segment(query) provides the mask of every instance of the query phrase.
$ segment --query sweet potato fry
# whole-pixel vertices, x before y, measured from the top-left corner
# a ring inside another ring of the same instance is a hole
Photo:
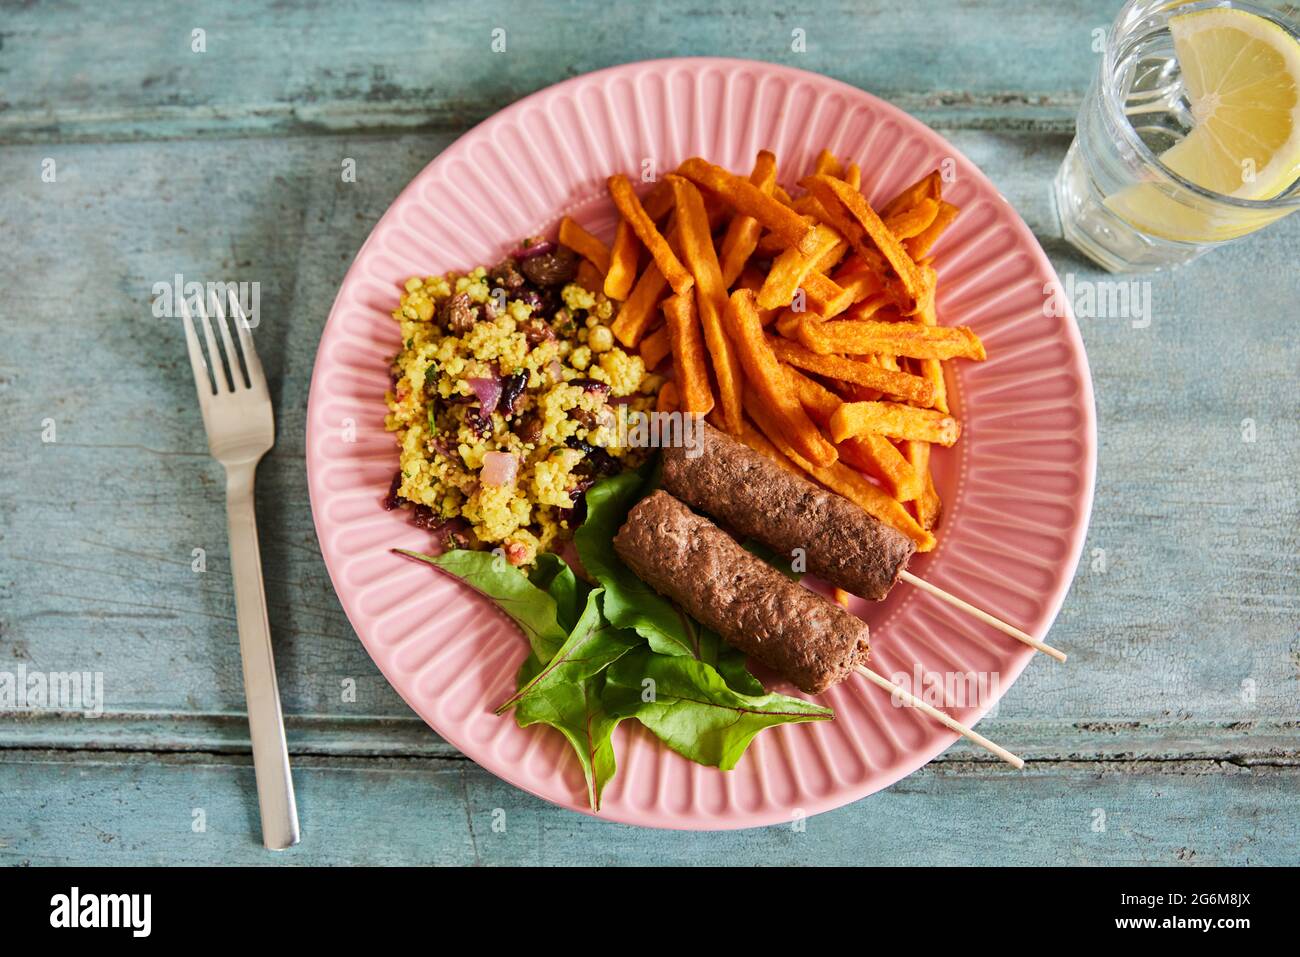
[[[665,180],[659,180],[646,194],[643,202],[643,207],[649,217],[657,223],[664,219],[673,210],[673,198],[670,186]]]
[[[813,420],[822,426],[829,428],[830,419],[843,401],[824,386],[803,374],[796,368],[786,365],[783,369],[788,384],[800,402]]]
[[[821,206],[816,197],[806,193],[793,199],[791,203],[791,208],[801,215],[812,217],[819,220],[826,218]],[[784,248],[774,236],[767,246],[768,250],[774,252]]]
[[[891,494],[900,501],[911,501],[922,493],[924,485],[921,477],[906,458],[884,437],[871,432],[859,437],[849,438],[837,445],[841,460],[879,480]],[[843,400],[819,383],[787,365],[785,370],[788,382],[809,415],[820,425],[827,428],[836,410],[843,404]]]
[[[610,250],[604,243],[566,215],[561,221],[559,227],[559,242],[577,253],[592,264],[604,275],[608,273],[610,262]]]
[[[829,175],[849,183],[856,189],[860,188],[861,171],[857,164],[851,164],[846,168],[842,168],[838,160],[826,150],[822,150],[815,163],[814,175]],[[800,214],[812,216],[816,220],[820,222],[828,219],[825,210],[818,198],[810,193],[806,193],[793,201],[792,206]]]
[[[812,223],[800,216],[777,199],[764,193],[747,180],[696,157],[684,162],[678,170],[681,175],[721,196],[738,212],[752,217],[778,236],[789,246],[795,247],[807,255],[815,251],[816,239]]]
[[[677,210],[681,249],[694,278],[699,319],[712,361],[722,418],[726,431],[733,435],[739,432],[742,417],[741,404],[742,372],[735,348],[724,331],[722,313],[726,310],[727,296],[701,194],[690,180],[671,174],[668,179],[673,190]]]
[[[622,306],[610,328],[620,343],[629,348],[635,348],[657,314],[657,307],[669,284],[654,262],[650,262],[637,281],[631,293]]]
[[[924,291],[921,277],[913,260],[861,194],[846,183],[831,177],[814,175],[804,179],[800,185],[817,197],[825,209],[828,220],[858,252],[870,261],[869,254],[878,251],[886,260],[897,275],[903,290],[913,302],[921,297]]]
[[[578,265],[574,280],[577,284],[593,293],[599,292],[604,286],[604,277],[596,266],[586,259],[582,259]]]
[[[633,230],[627,220],[620,219],[617,225],[613,244],[610,251],[609,266],[606,272],[603,291],[607,297],[621,302],[627,299],[633,287],[636,277],[639,253],[641,246]]]
[[[903,444],[903,453],[911,464],[914,470],[922,480],[922,491],[912,504],[919,524],[927,530],[931,531],[938,526],[942,511],[942,504],[935,488],[930,467],[931,447],[929,443],[916,441],[907,441]]]
[[[884,218],[885,225],[894,235],[900,241],[915,237],[926,230],[938,215],[939,203],[935,200],[926,198],[916,205]]]
[[[960,435],[960,426],[954,418],[930,409],[923,409],[891,402],[851,402],[842,404],[831,417],[830,432],[836,442],[867,433],[876,433],[899,439],[917,440],[952,446]]]
[[[813,171],[814,174],[823,174],[837,177],[841,177],[841,164],[831,152],[827,149],[823,148],[815,159]]]
[[[770,232],[763,232],[755,249],[757,254],[765,258],[775,258],[789,248],[779,236]]]
[[[873,268],[855,253],[847,258],[829,277],[842,291],[839,295],[826,298],[817,311],[822,318],[831,319],[843,313],[855,304],[864,300],[872,295],[885,292],[885,281],[880,272]]]
[[[808,460],[820,466],[831,465],[836,459],[837,453],[805,412],[798,399],[789,391],[785,375],[765,336],[757,313],[754,294],[748,290],[738,290],[731,296],[725,315],[727,332],[737,348],[746,378],[754,394],[771,409],[792,447]]]
[[[806,317],[799,323],[799,340],[811,350],[820,354],[843,353],[860,355],[872,353],[917,358],[965,358],[980,361],[986,357],[983,345],[973,331],[966,327],[928,326],[912,322],[856,321],[839,320],[831,322],[811,321]]]
[[[933,358],[921,358],[912,360],[919,374],[932,385],[932,398],[928,405],[944,413],[949,411],[945,378],[941,360]],[[923,325],[937,326],[937,314],[932,299],[924,305],[915,318]]]
[[[886,437],[873,433],[868,433],[861,436],[846,439],[837,446],[842,461],[876,478],[899,501],[909,501],[918,497],[924,490],[922,477]],[[828,428],[832,417],[843,401],[819,383],[807,377],[788,365],[785,369],[789,383],[810,416],[820,425]]]
[[[840,382],[834,382],[834,391],[846,402],[880,401],[883,397],[882,393],[854,383]]]
[[[810,216],[819,221],[826,219],[825,212],[817,198],[808,192],[794,199],[790,205],[794,210],[802,215]],[[840,163],[829,150],[822,149],[815,160],[813,169],[810,175],[825,175],[842,178],[842,169]]]
[[[628,221],[641,243],[648,249],[655,263],[676,294],[681,294],[691,289],[695,283],[692,275],[684,268],[651,218],[645,211],[626,177],[619,173],[608,178],[608,187],[614,202],[624,219]]]
[[[930,551],[935,545],[934,536],[921,527],[905,507],[883,490],[842,462],[837,461],[828,466],[818,466],[806,460],[791,446],[779,427],[771,410],[765,407],[756,397],[751,401],[747,390],[747,409],[760,429],[780,453],[825,487],[848,499],[879,520],[902,532],[916,542],[918,551]]]
[[[867,433],[861,436],[847,439],[838,444],[841,460],[878,480],[900,502],[916,501],[924,492],[924,478],[904,455],[884,436],[874,433]]]
[[[674,382],[670,380],[663,383],[658,394],[656,404],[656,412],[674,412],[679,410],[680,402],[678,390]]]
[[[796,249],[786,249],[777,256],[757,297],[758,304],[765,309],[779,308],[790,305],[795,293],[813,269],[824,270],[832,268],[847,249],[847,245],[838,232],[829,226],[819,225],[814,228],[817,246],[814,253],[806,256]]]
[[[786,309],[778,316],[775,322],[775,327],[779,335],[791,341],[798,341],[800,324],[806,319],[810,321],[819,321],[819,317],[805,313],[797,313],[790,309]]]
[[[960,212],[959,208],[945,201],[940,201],[938,210],[935,218],[925,230],[916,236],[904,241],[904,245],[909,255],[915,260],[919,260],[926,256],[935,243]]]
[[[887,218],[915,206],[925,199],[931,199],[937,202],[941,199],[942,179],[940,172],[936,169],[922,176],[903,190],[886,204],[881,211],[882,218]]]
[[[805,277],[801,286],[806,294],[807,311],[813,312],[824,318],[828,310],[835,315],[850,304],[852,293],[840,286],[819,269],[812,269]]]
[[[817,354],[797,343],[774,337],[769,339],[769,344],[778,359],[788,364],[818,375],[859,384],[906,401],[929,405],[933,397],[933,387],[925,378],[899,371],[892,371],[863,362],[832,355]]]
[[[881,291],[870,295],[849,307],[840,315],[841,321],[864,321],[872,319],[884,310],[890,309],[896,305],[893,295],[887,291]]]
[[[753,253],[761,234],[762,226],[756,218],[737,212],[729,224],[720,247],[721,265],[724,288],[731,288],[744,269],[746,263]],[[775,185],[776,159],[773,153],[764,149],[757,156],[749,182],[763,193],[770,196]]]
[[[671,353],[671,345],[667,329],[662,326],[641,340],[640,347],[640,354],[647,369],[652,371]]]
[[[696,313],[695,297],[689,293],[668,298],[663,306],[666,328],[674,360],[675,374],[680,400],[680,408],[686,412],[706,415],[713,409],[714,401],[709,382],[705,344]]]

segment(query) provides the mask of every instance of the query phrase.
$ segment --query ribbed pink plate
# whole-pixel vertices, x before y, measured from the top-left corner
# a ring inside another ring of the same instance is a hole
[[[953,362],[954,411],[965,425],[959,445],[934,457],[945,510],[938,550],[914,562],[915,572],[1042,637],[1061,606],[1082,548],[1090,505],[1095,455],[1095,425],[1089,373],[1075,321],[1044,316],[1044,288],[1056,275],[1028,228],[976,167],[929,128],[871,95],[822,76],[770,64],[711,58],[649,61],[578,77],[530,96],[473,129],[418,174],[381,219],[348,272],[323,332],[311,385],[306,452],[312,508],[324,558],[349,619],[378,667],[411,707],[448,741],[492,773],[553,803],[586,811],[581,774],[561,735],[548,729],[523,730],[491,710],[508,695],[527,646],[520,634],[489,602],[433,570],[390,554],[391,547],[427,549],[428,535],[380,506],[396,467],[395,440],[383,427],[389,361],[400,345],[391,313],[405,278],[495,262],[524,235],[548,232],[566,212],[608,239],[614,221],[603,183],[611,172],[669,171],[692,154],[746,172],[759,148],[775,150],[787,189],[807,170],[820,147],[862,164],[865,192],[878,203],[946,159],[955,177],[944,192],[963,212],[935,249],[941,323],[971,325],[987,344],[988,362]],[[856,678],[822,696],[837,720],[764,731],[736,770],[725,773],[687,763],[630,721],[617,731],[618,774],[606,792],[601,818],[657,827],[716,829],[766,825],[838,807],[896,782],[954,743],[954,734]],[[887,675],[911,671],[997,673],[1004,691],[1032,658],[1029,649],[901,584],[885,603],[855,608],[873,626],[873,667]],[[987,707],[953,711],[972,723]]]

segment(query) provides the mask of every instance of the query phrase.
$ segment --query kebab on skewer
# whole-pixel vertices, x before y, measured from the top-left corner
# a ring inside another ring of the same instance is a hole
[[[691,616],[717,632],[725,641],[776,671],[807,693],[818,694],[856,673],[1020,769],[1022,759],[897,686],[866,666],[870,636],[866,622],[791,580],[737,543],[733,538],[662,489],[646,497],[633,508],[614,539],[615,550],[632,571],[656,591],[680,605]]]
[[[831,584],[870,600],[883,600],[900,578],[976,617],[1020,641],[1062,662],[1066,654],[907,571],[906,566],[916,547],[912,540],[841,496],[781,467],[775,461],[703,422],[702,450],[680,446],[663,449],[663,486],[677,498],[715,518],[742,535],[758,540],[784,556],[802,547],[809,570]]]

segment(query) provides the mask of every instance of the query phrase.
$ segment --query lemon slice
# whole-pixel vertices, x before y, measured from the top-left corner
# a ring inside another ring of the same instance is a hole
[[[1241,199],[1266,200],[1280,195],[1300,176],[1300,44],[1286,29],[1266,18],[1236,8],[1217,8],[1171,17],[1169,25],[1195,125],[1184,139],[1161,155],[1161,163],[1187,180],[1218,193]],[[1230,216],[1217,215],[1203,204],[1187,205],[1150,183],[1124,189],[1106,201],[1112,210],[1148,233],[1191,242],[1218,242],[1249,232],[1282,215],[1282,210],[1235,212]]]

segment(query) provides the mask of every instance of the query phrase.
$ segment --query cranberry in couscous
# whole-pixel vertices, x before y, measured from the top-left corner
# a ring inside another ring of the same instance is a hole
[[[393,363],[394,385],[388,396],[387,428],[397,434],[401,463],[386,505],[412,507],[416,523],[434,530],[442,545],[500,550],[512,565],[527,565],[573,531],[586,489],[600,477],[636,463],[637,450],[619,447],[620,419],[652,409],[660,377],[647,374],[642,358],[619,349],[610,329],[618,303],[575,282],[576,258],[569,249],[534,239],[494,268],[407,280],[394,318],[400,323],[403,346]]]

